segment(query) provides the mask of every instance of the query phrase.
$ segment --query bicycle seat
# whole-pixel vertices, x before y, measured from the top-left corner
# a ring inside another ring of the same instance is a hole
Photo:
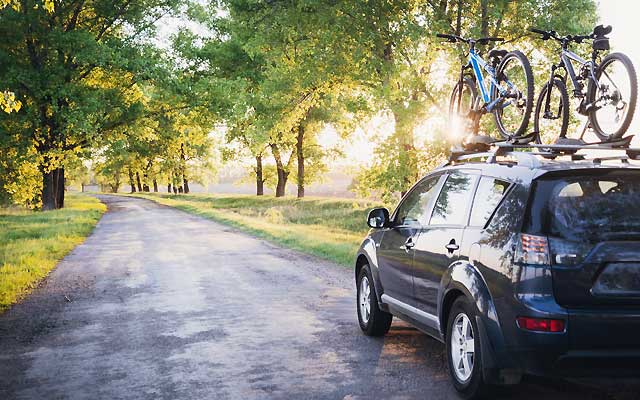
[[[499,59],[505,56],[508,52],[507,50],[497,49],[493,49],[489,51],[488,56],[490,58],[495,58]]]
[[[608,26],[599,25],[595,27],[593,32],[594,36],[599,37],[604,36],[612,32],[612,28],[609,24]]]

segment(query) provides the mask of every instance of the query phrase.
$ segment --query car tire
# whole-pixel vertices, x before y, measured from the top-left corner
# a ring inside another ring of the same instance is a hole
[[[477,399],[488,395],[490,386],[485,383],[482,372],[482,359],[480,333],[476,320],[477,313],[475,305],[465,297],[459,297],[453,304],[450,310],[447,325],[446,346],[449,371],[454,386],[463,399]]]
[[[365,334],[369,336],[383,336],[389,331],[392,321],[392,315],[380,309],[378,304],[377,295],[372,274],[368,265],[364,265],[358,275],[357,284],[357,289],[356,304],[358,319],[360,327]]]

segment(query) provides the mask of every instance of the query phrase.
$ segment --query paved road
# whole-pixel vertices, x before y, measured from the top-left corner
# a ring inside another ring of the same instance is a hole
[[[257,399],[456,399],[448,380],[442,344],[397,321],[384,339],[372,339],[361,335],[354,314],[354,287],[350,270],[274,246],[215,223],[140,199],[102,196],[109,209],[87,241],[64,259],[41,287],[30,297],[0,317],[0,399]],[[535,380],[529,380],[516,389],[503,390],[497,398],[540,399],[637,398],[640,384],[629,382],[611,387]]]

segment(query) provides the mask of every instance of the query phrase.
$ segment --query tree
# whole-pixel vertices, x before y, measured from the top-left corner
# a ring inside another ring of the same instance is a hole
[[[382,112],[390,114],[395,127],[393,134],[383,143],[378,144],[385,149],[377,154],[383,154],[367,173],[369,179],[360,183],[372,182],[387,195],[405,192],[420,174],[420,158],[440,154],[440,145],[429,146],[421,150],[417,149],[413,131],[420,122],[435,115],[446,115],[450,87],[443,85],[437,66],[446,66],[453,78],[458,73],[463,47],[446,46],[447,57],[443,58],[435,32],[452,32],[465,36],[503,36],[513,46],[527,50],[534,48],[528,35],[528,27],[532,25],[543,26],[551,24],[558,30],[580,30],[593,23],[595,16],[595,3],[588,0],[557,0],[543,3],[533,0],[515,2],[507,0],[494,1],[478,0],[467,1],[457,0],[432,1],[428,0],[394,0],[385,2],[338,2],[335,6],[336,20],[332,27],[336,31],[340,41],[349,45],[355,57],[354,64],[363,67],[355,70],[360,80],[374,97]],[[581,14],[567,13],[568,9],[581,9]],[[447,60],[456,60],[447,65]]]
[[[42,210],[61,208],[64,203],[64,169],[67,158],[89,147],[102,134],[135,118],[143,105],[129,98],[129,92],[136,83],[153,76],[156,54],[147,39],[152,35],[154,21],[163,15],[174,11],[179,2],[175,0],[114,1],[98,0],[79,0],[62,3],[49,13],[32,1],[23,0],[19,9],[5,8],[1,13],[0,35],[4,38],[0,45],[0,80],[9,86],[23,104],[20,113],[11,116],[19,121],[20,130],[16,132],[22,139],[22,149],[25,153],[34,148],[37,154],[36,162],[42,177]],[[7,130],[7,117],[1,117],[0,123]],[[104,81],[104,76],[118,76],[118,80]]]

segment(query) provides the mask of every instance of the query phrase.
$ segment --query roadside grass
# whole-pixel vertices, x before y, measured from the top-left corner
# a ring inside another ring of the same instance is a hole
[[[232,226],[261,238],[347,266],[353,263],[356,251],[368,229],[366,222],[367,211],[379,205],[373,202],[347,199],[309,197],[304,199],[288,198],[277,198],[270,196],[193,194],[185,195],[178,195],[154,193],[137,193],[129,196],[146,198],[161,204],[174,207],[190,213]]]
[[[5,310],[36,286],[55,266],[65,255],[88,236],[106,209],[105,205],[95,198],[75,193],[66,193],[64,209],[52,211],[38,212],[14,208],[0,208],[0,312]]]

